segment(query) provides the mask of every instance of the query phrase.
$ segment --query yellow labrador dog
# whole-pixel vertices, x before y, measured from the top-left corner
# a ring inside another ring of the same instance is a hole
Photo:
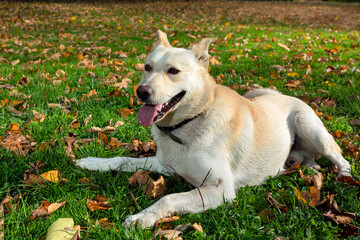
[[[235,198],[236,190],[243,186],[261,184],[271,176],[279,175],[290,165],[303,161],[308,167],[319,168],[314,160],[323,155],[338,167],[340,175],[351,176],[351,168],[348,162],[342,157],[340,149],[311,108],[299,99],[283,95],[270,89],[260,89],[249,92],[244,97],[227,87],[216,84],[208,72],[209,59],[208,48],[214,39],[204,39],[188,49],[175,48],[171,46],[165,33],[158,31],[158,40],[152,52],[147,56],[141,82],[137,90],[137,97],[146,104],[138,111],[138,122],[145,127],[152,125],[152,134],[157,145],[157,156],[146,158],[115,157],[107,159],[90,157],[78,160],[75,164],[85,169],[105,171],[110,170],[133,171],[139,168],[144,168],[164,174],[177,173],[198,189],[187,192],[166,195],[155,203],[137,214],[128,217],[123,225],[127,227],[133,224],[140,224],[144,227],[151,227],[161,218],[177,213],[196,213],[219,206],[224,201],[231,201]]]

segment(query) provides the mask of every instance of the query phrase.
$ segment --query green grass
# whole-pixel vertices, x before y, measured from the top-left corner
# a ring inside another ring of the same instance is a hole
[[[0,86],[7,83],[15,86],[15,90],[0,89],[0,100],[23,100],[22,104],[15,107],[16,114],[8,104],[0,107],[0,137],[6,138],[10,124],[18,122],[24,135],[29,135],[36,144],[24,157],[0,147],[0,201],[7,195],[14,196],[19,193],[23,198],[4,219],[3,231],[6,239],[44,239],[48,228],[59,217],[70,217],[82,227],[81,237],[85,239],[113,239],[117,238],[144,239],[153,238],[153,233],[147,229],[124,229],[121,224],[127,216],[138,212],[137,206],[131,198],[131,192],[142,210],[155,201],[147,198],[139,187],[131,187],[127,182],[132,173],[98,172],[86,171],[75,167],[65,152],[63,138],[73,132],[77,139],[94,138],[92,143],[79,145],[73,148],[76,158],[91,156],[104,157],[135,154],[121,148],[109,149],[97,142],[98,135],[86,131],[91,127],[106,127],[112,118],[114,123],[120,119],[125,123],[109,135],[124,143],[130,143],[133,138],[145,142],[151,140],[150,129],[139,125],[136,120],[137,104],[131,105],[129,96],[133,96],[135,86],[140,82],[141,72],[135,70],[134,64],[143,62],[138,56],[149,53],[157,28],[167,32],[171,43],[176,40],[175,46],[186,47],[204,37],[215,37],[219,40],[211,46],[211,55],[217,57],[222,65],[210,65],[210,74],[215,77],[220,76],[224,85],[257,84],[266,87],[275,87],[285,94],[313,99],[319,96],[335,101],[337,107],[329,107],[320,102],[318,110],[328,117],[321,117],[329,132],[341,131],[348,135],[345,139],[358,146],[360,127],[348,123],[354,119],[359,119],[360,113],[360,50],[358,25],[359,7],[297,6],[280,4],[234,3],[171,3],[151,3],[91,4],[45,4],[5,3],[0,6],[3,27],[0,33],[0,80]],[[323,217],[325,210],[304,206],[295,198],[294,187],[304,191],[308,187],[296,172],[289,175],[269,179],[264,185],[240,189],[233,204],[224,204],[216,209],[199,214],[182,215],[172,226],[197,222],[202,224],[204,234],[188,229],[181,236],[185,239],[272,239],[278,236],[294,239],[328,239],[341,238],[342,229]],[[360,214],[359,187],[336,182],[329,161],[321,159],[325,175],[322,196],[335,193],[335,199],[341,209]],[[23,174],[37,159],[46,164],[39,173],[57,169],[68,182],[23,188]],[[102,83],[110,72],[119,74],[119,81],[127,76],[133,81],[118,98],[107,95],[116,88]],[[68,201],[65,205],[47,217],[34,220],[29,218],[33,210],[40,206],[42,200],[53,202]],[[86,198],[92,199],[96,194],[108,197],[112,206],[111,210],[91,212],[86,207]],[[168,193],[186,191],[192,188],[186,184],[172,177],[166,177]],[[349,144],[339,139],[339,143],[352,166],[355,179],[359,179],[360,163],[344,148]],[[274,198],[288,207],[287,214],[279,214],[266,200],[266,191],[271,192]],[[111,231],[95,225],[96,220],[106,217],[116,225]],[[271,222],[258,217],[260,211],[268,208],[274,210],[274,218]],[[94,66],[91,70],[79,66],[79,54],[93,62]],[[62,103],[70,112],[65,114],[61,109],[49,109],[47,103]],[[135,113],[124,119],[116,111],[123,108],[134,109]],[[88,101],[79,100],[92,89],[96,89],[98,95]],[[43,122],[33,122],[33,109],[46,116]],[[57,70],[62,70],[66,73],[59,85],[54,84]],[[124,61],[123,65],[100,65],[103,58],[109,61]],[[27,86],[15,85],[24,74],[30,81]],[[300,86],[296,88],[286,86],[287,80],[300,80]],[[12,96],[14,90],[32,97],[26,100]],[[75,129],[67,127],[77,117],[80,126]],[[84,177],[90,178],[91,185],[80,184],[78,180]],[[326,72],[329,66],[337,70],[346,65],[344,73],[336,71]],[[85,117],[93,114],[88,126],[84,125]],[[129,56],[123,59],[116,53],[121,50]],[[290,52],[280,47],[278,42],[289,46]],[[303,60],[303,53],[311,55],[312,60]],[[285,71],[277,72],[274,65],[281,65]],[[360,228],[360,220],[353,220],[352,224]],[[305,13],[301,19],[292,13]],[[312,15],[315,8],[319,8],[318,16]],[[40,142],[48,146],[45,150],[40,147]],[[65,103],[64,97],[75,101]],[[310,67],[312,71],[306,76],[306,70]],[[51,58],[58,52],[60,58]],[[96,75],[89,75],[89,70]],[[322,63],[321,58],[328,60]]]

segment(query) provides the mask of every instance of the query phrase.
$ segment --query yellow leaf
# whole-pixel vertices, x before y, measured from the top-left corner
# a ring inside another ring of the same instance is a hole
[[[81,61],[85,59],[83,55],[84,54],[78,53],[80,54],[77,54],[76,58],[77,56],[77,60]]]
[[[9,99],[5,98],[7,99],[4,99],[0,101],[0,105],[3,107],[9,103]]]
[[[57,183],[60,179],[60,172],[59,174],[58,170],[52,170],[41,174],[40,176],[47,181],[54,183]]]
[[[121,30],[122,28],[119,24],[117,27],[117,30]]]
[[[289,73],[285,74],[290,77],[299,78],[300,77],[298,73],[294,72]]]
[[[59,239],[63,240],[80,239],[75,237],[75,235],[79,235],[80,229],[80,225],[74,226],[74,222],[72,218],[60,218],[53,222],[49,228],[47,233],[46,240],[59,240]]]

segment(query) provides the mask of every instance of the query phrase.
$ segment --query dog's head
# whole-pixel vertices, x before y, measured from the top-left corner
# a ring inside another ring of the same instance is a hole
[[[159,30],[158,33],[158,40],[152,52],[146,57],[144,70],[141,82],[136,91],[138,99],[145,103],[138,113],[138,122],[142,125],[147,127],[154,122],[158,122],[167,119],[168,122],[181,120],[188,117],[198,114],[202,104],[206,99],[209,94],[207,91],[212,91],[208,85],[212,85],[208,72],[209,59],[208,46],[216,39],[208,38],[202,40],[197,44],[188,49],[176,48],[171,46],[167,38],[167,35]]]

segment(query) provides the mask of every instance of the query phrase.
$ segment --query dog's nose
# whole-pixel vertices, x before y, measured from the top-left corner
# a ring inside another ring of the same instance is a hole
[[[153,92],[151,87],[150,89],[150,87],[145,85],[142,85],[137,88],[136,93],[139,99],[143,101],[144,102],[150,98]]]

